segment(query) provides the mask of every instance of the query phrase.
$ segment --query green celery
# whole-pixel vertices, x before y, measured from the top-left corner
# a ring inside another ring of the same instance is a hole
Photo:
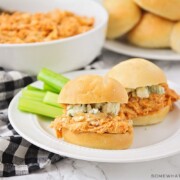
[[[36,101],[26,98],[21,97],[19,100],[19,102],[18,106],[19,110],[27,112],[36,114],[45,116],[53,118],[55,118],[59,116],[63,113],[63,109],[61,108],[59,108],[45,104],[42,102]]]
[[[38,75],[37,79],[38,77],[38,80],[44,81],[43,82],[48,85],[52,88],[56,90],[54,91],[60,92],[60,91],[65,84],[69,81],[69,79],[65,77],[64,76],[54,72],[46,68],[43,68]]]
[[[45,103],[56,107],[60,107],[60,104],[58,104],[58,94],[50,92],[47,92],[45,96],[44,97],[43,102]]]
[[[43,83],[43,89],[46,91],[50,91],[56,93],[60,94],[59,93],[59,90],[57,90],[48,85],[49,84]]]
[[[45,91],[44,89],[41,89],[31,85],[28,85],[27,88],[29,90],[42,91],[46,92]]]
[[[25,97],[26,98],[35,100],[42,101],[44,97],[46,94],[46,92],[42,91],[32,90],[24,89],[22,92],[22,97]]]

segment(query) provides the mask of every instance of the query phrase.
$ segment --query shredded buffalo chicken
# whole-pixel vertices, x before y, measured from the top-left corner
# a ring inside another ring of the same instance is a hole
[[[73,117],[68,115],[67,116],[66,108],[67,110],[67,105],[63,107],[65,107],[64,115],[61,115],[63,116],[57,118],[52,122],[51,127],[55,129],[58,137],[62,137],[62,129],[65,128],[78,133],[89,132],[93,132],[101,134],[106,133],[120,133],[122,134],[127,132],[131,133],[132,131],[132,121],[130,120],[139,116],[143,116],[145,115],[152,114],[167,106],[173,107],[173,102],[177,101],[180,97],[175,91],[169,88],[167,84],[163,84],[162,86],[163,86],[165,90],[165,94],[151,94],[149,98],[145,98],[133,97],[131,93],[129,93],[129,102],[126,104],[121,105],[120,112],[118,116],[112,115],[105,113],[92,114],[88,113],[80,113]]]
[[[131,119],[141,116],[152,114],[167,106],[167,105],[170,106],[171,110],[173,107],[173,102],[177,101],[180,97],[175,91],[169,88],[167,84],[163,84],[160,86],[163,86],[165,90],[165,94],[151,94],[149,98],[146,98],[132,97],[131,93],[129,93],[129,102],[126,104],[121,105],[120,117],[127,119]]]
[[[59,133],[57,133],[60,138],[61,136],[61,132],[62,128],[65,128],[71,130],[71,131],[80,133],[81,132],[93,132],[101,134],[106,133],[119,133],[123,134],[127,132],[131,132],[132,130],[132,123],[133,122],[124,120],[118,116],[114,116],[103,113],[95,114],[97,115],[86,113],[81,113],[73,117],[69,116],[65,114],[60,117],[56,118],[54,122],[52,122],[51,127],[56,129]]]

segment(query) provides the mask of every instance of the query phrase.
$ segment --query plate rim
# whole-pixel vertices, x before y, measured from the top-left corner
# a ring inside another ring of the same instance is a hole
[[[155,155],[152,157],[143,157],[140,159],[135,159],[137,158],[126,160],[128,159],[113,159],[111,158],[107,160],[108,159],[102,159],[100,156],[99,160],[96,156],[93,160],[93,157],[86,156],[86,157],[82,155],[80,156],[76,154],[75,155],[68,153],[56,150],[51,147],[46,146],[48,145],[39,144],[39,142],[36,142],[31,138],[27,136],[20,130],[16,126],[13,121],[12,112],[11,112],[17,102],[17,100],[21,94],[22,90],[13,98],[13,99],[10,104],[8,110],[8,114],[9,120],[15,131],[25,139],[31,143],[41,148],[54,153],[64,156],[77,159],[85,160],[98,162],[117,163],[128,163],[139,162],[143,162],[152,160],[159,159],[174,155],[180,152],[180,147],[179,145],[179,149],[172,149],[175,151],[172,151],[169,153],[159,155]],[[180,137],[180,129],[170,137],[171,138],[173,138],[175,136],[176,136]],[[94,72],[101,71],[101,73],[105,72],[107,70],[88,70],[84,72]],[[168,138],[164,140],[154,144],[150,145],[151,146],[161,145],[162,142],[168,140],[169,138]],[[147,146],[145,146],[145,147],[133,149],[133,151],[136,150],[144,148],[145,149],[149,147]],[[177,84],[170,81],[173,84],[180,89],[180,86]],[[67,74],[69,74],[83,72],[81,71],[75,71],[73,72]],[[34,116],[34,119],[36,115],[28,114],[30,116]],[[38,81],[37,81],[33,83],[38,83]],[[19,111],[21,115],[21,113],[24,113]],[[55,140],[58,141],[58,139]],[[107,151],[106,149],[105,151]],[[131,150],[132,151],[132,148]]]
[[[104,48],[113,52],[121,54],[128,56],[134,57],[138,57],[145,58],[153,60],[168,61],[180,61],[180,54],[177,53],[170,49],[167,49],[168,52],[169,51],[174,53],[174,56],[164,55],[160,55],[152,53],[150,53],[154,55],[150,55],[145,53],[140,52],[142,53],[137,53],[137,52],[135,53],[131,51],[129,51],[116,47],[110,43],[116,43],[120,45],[124,45],[128,46],[129,45],[124,42],[120,42],[122,41],[117,42],[117,40],[106,40],[104,44]],[[167,50],[164,48],[165,49],[152,49],[144,48],[136,46],[134,46],[134,51],[137,48],[143,50],[141,51],[146,50],[156,50],[156,51]],[[133,48],[133,45],[132,46]]]

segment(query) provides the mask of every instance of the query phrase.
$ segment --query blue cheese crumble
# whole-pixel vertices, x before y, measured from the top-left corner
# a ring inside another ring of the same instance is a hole
[[[79,113],[89,113],[91,114],[104,113],[116,115],[118,115],[118,114],[120,110],[120,103],[115,103],[107,102],[109,103],[104,103],[88,104],[71,105],[68,105],[67,108],[67,115],[70,116],[74,116]]]
[[[133,97],[145,98],[149,98],[150,94],[165,94],[165,90],[164,87],[163,87],[159,85],[152,85],[154,86],[141,87],[134,90],[135,89],[127,89],[126,88],[127,92],[131,92]]]

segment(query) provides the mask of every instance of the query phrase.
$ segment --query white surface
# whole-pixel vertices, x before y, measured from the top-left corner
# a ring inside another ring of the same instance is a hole
[[[91,17],[95,17],[95,27],[91,30],[85,33],[75,36],[67,38],[60,40],[53,41],[40,43],[22,44],[0,44],[0,64],[4,67],[31,73],[37,73],[43,67],[48,67],[53,70],[59,72],[64,72],[83,67],[90,63],[97,56],[98,56],[103,45],[105,36],[107,21],[107,14],[103,7],[97,3],[90,0],[75,0],[35,0],[0,0],[1,8],[13,11],[14,10],[20,11],[35,12],[46,12],[58,8],[64,10],[68,10],[80,15]]]
[[[66,159],[60,162],[53,165],[47,167],[47,168],[37,172],[30,175],[17,177],[8,178],[8,179],[23,180],[80,180],[155,180],[165,180],[167,179],[172,180],[176,180],[180,178],[167,178],[166,175],[171,176],[179,175],[180,163],[180,155],[176,155],[176,156],[164,159],[141,163],[120,164],[100,163],[91,162],[71,159]],[[165,174],[165,178],[157,177]],[[154,175],[157,178],[153,178]],[[2,179],[6,180],[7,178]]]
[[[27,140],[36,145],[42,148],[47,150],[64,156],[85,160],[101,162],[135,162],[146,161],[160,158],[169,156],[180,152],[180,145],[179,141],[180,137],[180,103],[176,103],[174,110],[168,114],[167,118],[161,123],[156,125],[143,127],[134,127],[134,142],[131,148],[127,150],[101,150],[82,147],[67,143],[62,140],[57,139],[53,131],[49,128],[50,122],[49,122],[41,117],[27,113],[23,113],[17,109],[18,100],[22,93],[18,93],[12,101],[9,107],[8,115],[11,123],[15,130],[23,137]],[[92,71],[87,71],[73,72],[65,75],[71,78],[78,76],[81,74],[104,74],[107,72],[103,70],[96,70]],[[174,84],[169,82],[170,87],[174,89],[180,93],[180,88]],[[39,86],[41,82],[36,82],[35,85]],[[28,130],[26,127],[28,122]]]
[[[140,47],[129,44],[127,42],[120,40],[107,40],[104,46],[105,48],[115,52],[131,56],[136,57],[146,58],[150,59],[167,61],[172,60],[176,61],[180,61],[180,54],[179,54],[175,52],[170,49],[156,49],[140,48]]]

